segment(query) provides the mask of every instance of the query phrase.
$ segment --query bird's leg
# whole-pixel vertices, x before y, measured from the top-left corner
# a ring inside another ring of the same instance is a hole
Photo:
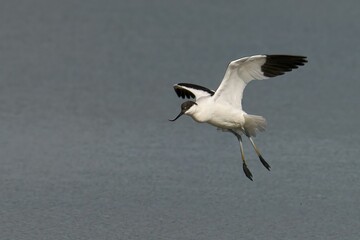
[[[247,177],[252,181],[253,181],[252,176],[253,178],[252,174],[248,168],[246,162],[243,148],[242,139],[241,135],[240,135],[234,131],[231,130],[230,132],[232,132],[237,138],[239,142],[240,146],[240,150],[243,163],[243,170],[246,176]]]
[[[253,140],[250,135],[246,134],[250,141],[253,147],[261,162],[264,166],[266,168],[270,171],[270,165],[265,161],[256,145],[255,144]]]
[[[244,153],[242,142],[242,139],[240,135],[239,136],[239,140],[241,155],[243,163],[243,170],[246,176],[252,181],[253,181],[252,176],[253,178],[252,174],[248,168],[246,162],[245,158]]]

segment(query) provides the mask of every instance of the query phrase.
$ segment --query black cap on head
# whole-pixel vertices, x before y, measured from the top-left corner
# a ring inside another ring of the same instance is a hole
[[[197,104],[198,103],[191,101],[187,101],[181,104],[181,111],[178,116],[171,120],[169,118],[169,121],[174,121],[176,120],[181,116],[195,104],[196,106]]]
[[[191,101],[187,101],[181,104],[181,111],[184,113],[194,105],[194,104],[197,105],[195,102]]]

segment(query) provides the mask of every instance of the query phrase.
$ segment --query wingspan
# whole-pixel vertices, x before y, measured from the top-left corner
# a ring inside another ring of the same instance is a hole
[[[280,55],[256,55],[254,56],[246,57],[230,62],[220,85],[214,95],[215,101],[224,101],[241,109],[242,107],[241,102],[244,89],[249,82],[253,80],[261,80],[281,75],[307,63],[306,57],[302,56]]]
[[[174,85],[174,89],[178,97],[187,98],[195,98],[195,100],[196,100],[201,97],[214,95],[215,91],[209,89],[205,87],[194,84],[186,83],[179,83]]]

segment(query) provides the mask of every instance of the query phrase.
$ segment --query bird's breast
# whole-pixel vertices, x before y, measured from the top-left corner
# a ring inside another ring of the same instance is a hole
[[[204,107],[200,105],[200,106],[197,107],[196,111],[191,114],[191,117],[196,121],[201,123],[206,122],[210,119],[213,114],[213,111],[209,108]]]
[[[232,129],[237,128],[241,128],[245,122],[244,116],[244,112],[232,106],[220,104],[213,103],[211,104],[207,104],[199,105],[196,112],[192,113],[192,118],[196,121],[201,123],[206,122],[214,126],[221,128]]]

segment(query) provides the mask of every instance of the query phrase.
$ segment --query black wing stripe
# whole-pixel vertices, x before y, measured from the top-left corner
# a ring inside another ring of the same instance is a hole
[[[286,72],[292,71],[294,69],[298,68],[298,67],[303,65],[307,62],[306,57],[302,56],[279,55],[278,55],[267,55],[266,58],[266,62],[262,65],[261,69],[264,74],[264,76],[269,77],[273,77],[277,76],[282,75]]]
[[[199,85],[188,83],[179,83],[176,85],[203,91],[204,91],[210,94],[211,96],[214,95],[215,92],[214,91]],[[179,88],[175,86],[174,89],[178,97],[185,98],[189,98],[187,99],[194,98],[195,98],[195,96],[191,91],[181,88]]]
[[[184,99],[185,97],[190,99],[191,98],[195,98],[195,95],[189,91],[185,89],[178,88],[174,88],[175,91],[178,97],[180,97]]]
[[[177,85],[186,87],[198,90],[200,90],[204,91],[208,93],[212,96],[215,92],[214,91],[202,86],[194,84],[188,83],[178,83]]]

